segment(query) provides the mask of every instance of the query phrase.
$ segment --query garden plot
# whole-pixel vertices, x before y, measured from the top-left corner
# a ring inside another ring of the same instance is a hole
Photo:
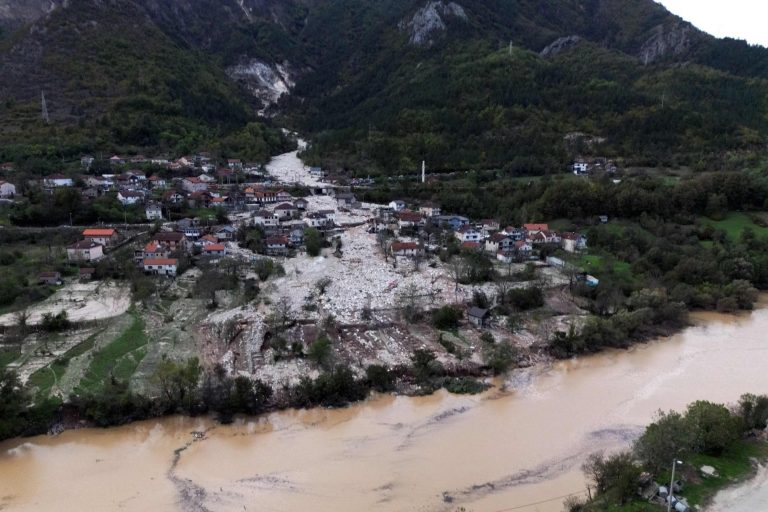
[[[94,282],[90,283],[73,283],[66,286],[44,301],[28,308],[29,317],[27,321],[27,325],[35,325],[40,323],[44,314],[50,313],[55,315],[62,311],[66,312],[70,321],[82,321],[97,320],[115,317],[125,313],[130,306],[131,300],[130,290],[128,284],[119,284],[112,282]],[[15,314],[12,313],[0,316],[0,325],[9,326],[17,323],[17,318]]]

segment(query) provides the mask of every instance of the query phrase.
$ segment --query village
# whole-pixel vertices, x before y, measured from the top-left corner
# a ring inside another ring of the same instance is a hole
[[[485,365],[481,339],[501,339],[517,348],[517,364],[530,364],[544,355],[541,350],[553,333],[579,321],[586,314],[569,290],[574,286],[597,286],[598,280],[567,261],[587,249],[587,238],[579,232],[558,232],[543,222],[504,227],[492,219],[470,219],[431,202],[374,204],[358,201],[355,188],[328,178],[322,169],[305,167],[295,151],[275,158],[266,167],[230,160],[218,168],[205,154],[174,161],[113,157],[108,161],[119,172],[73,177],[51,174],[37,184],[50,194],[61,188],[78,188],[84,197],[112,194],[127,208],[143,211],[144,224],[89,225],[81,229],[79,239],[66,248],[66,260],[78,270],[69,277],[43,268],[39,283],[64,289],[88,286],[109,290],[99,282],[105,262],[130,260],[137,271],[152,280],[162,303],[143,301],[143,314],[167,338],[184,341],[152,344],[156,333],[148,332],[148,353],[137,367],[132,383],[142,388],[141,376],[152,372],[145,367],[165,355],[200,354],[206,366],[222,365],[230,372],[256,376],[273,384],[296,381],[303,375],[316,375],[320,369],[303,358],[318,340],[332,339],[334,360],[361,371],[369,364],[382,363],[392,366],[407,364],[414,349],[429,348],[448,368],[479,368]],[[97,308],[61,300],[62,292],[30,309],[29,324],[40,321],[44,312],[55,314],[57,305],[81,322],[128,315],[129,303]],[[206,302],[196,294],[206,280],[226,268],[241,283],[256,283],[257,297],[243,297],[238,288],[214,290]],[[532,317],[506,303],[511,289],[543,289],[543,300]],[[451,327],[435,328],[428,319],[441,307],[457,311],[461,319]],[[183,175],[167,178],[133,169],[146,161]],[[10,313],[0,317],[0,324],[11,325],[15,317]],[[31,370],[46,364],[38,356]],[[81,161],[85,169],[93,163],[89,156]],[[62,343],[59,353],[72,348]]]

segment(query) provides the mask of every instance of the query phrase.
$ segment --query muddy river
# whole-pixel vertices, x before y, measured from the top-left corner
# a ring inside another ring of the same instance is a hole
[[[697,398],[729,403],[745,392],[768,393],[768,309],[737,318],[700,314],[697,325],[677,336],[636,348],[513,373],[500,387],[478,396],[453,396],[445,393],[423,398],[380,396],[348,409],[282,412],[224,427],[205,419],[170,418],[106,430],[69,431],[57,437],[41,437],[0,443],[0,510],[108,511],[112,510],[313,511],[453,511],[462,506],[471,511],[560,511],[564,495],[585,492],[579,465],[590,452],[628,446],[659,409],[681,408]],[[205,439],[196,439],[192,431],[206,431]]]

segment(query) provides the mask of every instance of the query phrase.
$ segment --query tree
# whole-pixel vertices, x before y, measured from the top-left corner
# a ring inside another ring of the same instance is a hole
[[[740,399],[736,411],[741,419],[743,428],[746,430],[758,429],[763,431],[768,425],[768,396],[762,395],[745,394]]]
[[[309,348],[307,353],[307,357],[318,366],[324,367],[328,365],[332,356],[332,346],[331,342],[328,338],[322,337],[314,342]]]
[[[690,453],[694,445],[695,435],[691,430],[690,423],[685,421],[684,417],[678,413],[673,411],[666,413],[660,411],[655,422],[648,426],[643,434],[636,442],[634,446],[634,452],[645,467],[653,473],[657,473],[666,469],[672,457],[682,457],[685,453]]]
[[[740,433],[738,419],[731,415],[730,411],[724,406],[706,401],[696,401],[688,406],[685,417],[685,421],[693,435],[693,449],[697,452],[717,456],[721,454],[729,445],[738,439]]]
[[[181,364],[164,357],[158,366],[153,376],[153,381],[157,384],[168,409],[175,410],[180,408],[189,412],[193,410],[195,406],[196,393],[202,369],[196,356]]]
[[[379,392],[389,392],[394,390],[396,379],[394,372],[393,372],[383,365],[377,365],[369,365],[366,369],[366,378],[370,387]]]
[[[323,241],[323,237],[321,233],[315,228],[310,228],[305,231],[304,237],[306,249],[309,256],[315,257],[319,255],[321,250]]]
[[[596,453],[589,456],[586,462],[581,467],[591,485],[595,487],[597,495],[612,503],[623,505],[635,498],[637,490],[637,483],[641,473],[640,468],[635,464],[632,452],[624,451],[606,457],[603,453]]]
[[[432,322],[435,328],[442,330],[448,330],[457,328],[462,317],[462,312],[455,307],[446,305],[434,311],[432,315]]]
[[[516,348],[512,344],[504,340],[497,343],[484,345],[484,352],[485,364],[493,371],[494,375],[499,375],[509,370],[514,363],[518,353]]]

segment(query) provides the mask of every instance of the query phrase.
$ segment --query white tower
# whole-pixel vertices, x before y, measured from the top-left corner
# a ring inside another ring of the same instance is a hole
[[[421,181],[423,185],[426,181],[426,172],[425,174],[426,169],[425,165],[425,161],[422,161],[422,174]]]

